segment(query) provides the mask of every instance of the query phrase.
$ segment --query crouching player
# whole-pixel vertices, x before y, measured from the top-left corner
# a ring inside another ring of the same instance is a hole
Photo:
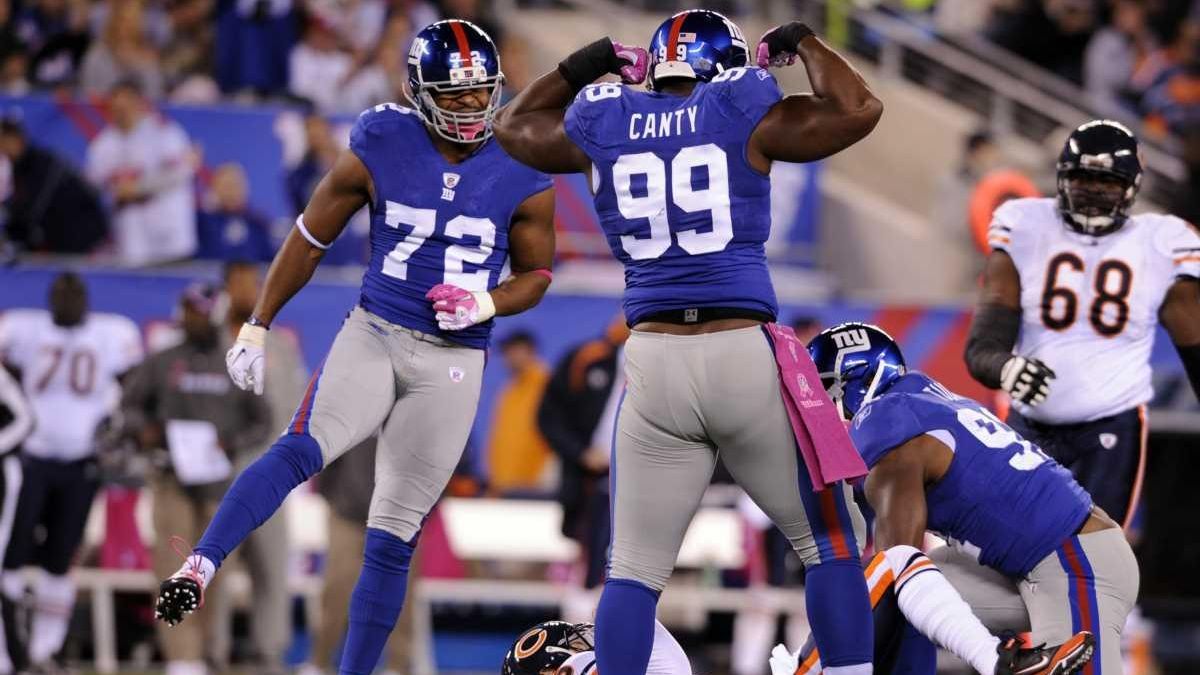
[[[822,332],[808,347],[828,392],[851,423],[850,434],[870,469],[865,494],[876,512],[876,546],[885,554],[894,574],[898,604],[906,619],[921,633],[968,661],[978,672],[1057,675],[1074,672],[1121,674],[1120,634],[1138,593],[1138,564],[1119,526],[1097,506],[1067,471],[971,399],[959,397],[925,375],[907,371],[899,346],[883,331],[867,324],[844,324]],[[997,662],[999,641],[958,597],[956,587],[987,623],[1016,630],[1031,629],[1034,643],[1059,645],[1004,671]],[[927,557],[920,550],[927,528],[949,540],[950,546]]]

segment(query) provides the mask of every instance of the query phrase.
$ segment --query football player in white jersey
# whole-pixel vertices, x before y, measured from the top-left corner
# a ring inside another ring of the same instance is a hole
[[[571,623],[563,621],[548,621],[533,626],[518,637],[506,655],[501,670],[501,675],[598,675],[594,645],[595,626],[591,623]],[[690,662],[682,648],[666,627],[655,620],[651,655],[645,675],[693,675]]]
[[[1146,438],[1145,405],[1153,396],[1149,360],[1157,326],[1163,324],[1176,347],[1194,390],[1200,390],[1200,237],[1191,225],[1171,215],[1129,214],[1143,177],[1137,141],[1130,129],[1106,119],[1080,125],[1069,137],[1057,163],[1057,198],[1009,200],[995,211],[989,234],[990,249],[981,297],[964,355],[971,374],[984,385],[1008,392],[1014,407],[1007,423],[1069,469],[1102,509],[1127,528],[1134,515],[1145,465]]]
[[[143,358],[139,327],[123,316],[88,312],[86,287],[78,275],[68,272],[55,278],[49,292],[49,310],[13,309],[0,317],[0,356],[6,365],[19,371],[21,384],[33,413],[35,428],[23,445],[23,481],[4,565],[5,570],[18,570],[30,564],[41,570],[34,588],[33,616],[28,645],[10,645],[11,657],[19,669],[27,657],[34,665],[48,662],[62,647],[75,597],[75,587],[67,573],[83,535],[84,527],[99,484],[94,441],[100,423],[111,414],[119,397],[119,378]],[[0,583],[8,607],[21,601],[25,596],[24,576],[7,572]],[[33,533],[40,524],[46,534],[39,543]]]

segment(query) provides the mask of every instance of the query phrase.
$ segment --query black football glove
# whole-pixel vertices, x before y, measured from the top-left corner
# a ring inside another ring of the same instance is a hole
[[[793,64],[797,58],[797,49],[801,40],[810,35],[815,34],[813,30],[803,23],[796,21],[773,28],[766,32],[760,39],[756,53],[756,64],[763,69],[770,66],[779,67]]]
[[[1001,372],[1001,388],[1014,400],[1034,407],[1045,400],[1049,392],[1049,381],[1056,377],[1055,372],[1038,359],[1013,356],[1003,366]]]

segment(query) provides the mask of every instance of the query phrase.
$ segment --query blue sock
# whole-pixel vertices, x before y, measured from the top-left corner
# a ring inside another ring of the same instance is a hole
[[[605,584],[596,612],[596,652],[598,672],[619,675],[644,675],[650,660],[653,644],[655,615],[659,594],[640,582],[624,579],[609,579]]]
[[[322,469],[323,461],[320,449],[314,438],[304,434],[289,434],[282,437],[263,455],[241,473],[224,496],[212,521],[195,547],[195,552],[206,557],[219,568],[223,561],[252,531],[273,515],[293,489]]]
[[[861,561],[854,559],[834,559],[806,568],[805,584],[807,612],[823,666],[832,667],[872,663],[874,646],[872,610]]]
[[[402,609],[407,587],[407,576],[416,541],[406,542],[394,535],[376,528],[367,528],[363,563],[360,576],[351,596],[349,612],[349,625],[339,671],[340,675],[370,675],[375,668]]]

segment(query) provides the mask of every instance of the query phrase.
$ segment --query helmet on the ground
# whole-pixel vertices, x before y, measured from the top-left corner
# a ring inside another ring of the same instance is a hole
[[[721,14],[707,10],[688,10],[679,13],[663,22],[653,34],[649,48],[650,56],[649,83],[651,89],[660,90],[664,80],[676,78],[690,79],[707,82],[726,70],[747,65],[749,61],[748,45],[739,27]]]
[[[807,346],[820,375],[823,386],[845,419],[851,419],[861,407],[883,393],[908,371],[898,344],[882,329],[866,323],[845,323],[823,330]]]
[[[498,50],[490,37],[476,25],[460,19],[448,19],[428,25],[415,36],[408,55],[408,90],[406,94],[422,120],[440,136],[453,142],[472,143],[484,140],[490,136],[493,116],[500,103],[503,78]],[[438,94],[459,92],[481,88],[488,88],[488,103],[482,111],[452,111],[439,107],[433,98]]]
[[[1100,236],[1116,231],[1125,223],[1140,186],[1143,170],[1139,155],[1138,141],[1132,132],[1121,123],[1110,120],[1096,120],[1082,125],[1071,134],[1064,146],[1057,164],[1057,197],[1058,207],[1066,224],[1073,230],[1087,235]],[[1081,183],[1079,178],[1099,178],[1101,182],[1092,181]]]
[[[589,623],[572,624],[564,621],[548,621],[536,625],[525,632],[515,641],[505,657],[502,669],[502,675],[539,675],[545,671],[554,671],[572,655],[594,649],[594,625]]]

